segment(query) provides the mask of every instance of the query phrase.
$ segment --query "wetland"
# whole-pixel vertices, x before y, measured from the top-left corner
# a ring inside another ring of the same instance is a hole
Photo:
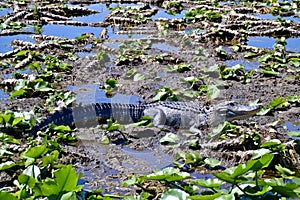
[[[300,198],[300,179],[299,175],[300,151],[300,24],[300,1],[201,1],[184,0],[176,1],[149,1],[145,0],[115,1],[94,0],[40,1],[13,1],[3,0],[0,5],[0,199],[64,199],[241,199],[267,199]],[[140,123],[124,125],[112,121],[96,126],[71,127],[50,125],[47,131],[32,135],[30,131],[33,126],[62,108],[103,102],[133,104],[167,101],[185,101],[207,106],[231,100],[244,104],[261,105],[262,109],[258,114],[247,119],[225,122],[204,128],[205,137],[183,130],[169,131]],[[211,137],[216,134],[220,137]]]

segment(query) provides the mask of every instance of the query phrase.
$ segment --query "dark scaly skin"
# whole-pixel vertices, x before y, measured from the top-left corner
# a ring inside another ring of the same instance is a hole
[[[55,113],[37,125],[32,130],[32,134],[35,134],[39,131],[45,131],[49,124],[64,125],[74,125],[77,127],[85,127],[98,125],[101,122],[105,123],[107,119],[112,119],[122,124],[126,124],[138,121],[141,117],[146,115],[152,117],[154,126],[167,129],[172,128],[189,128],[193,132],[197,132],[198,129],[209,125],[215,121],[219,122],[223,120],[230,121],[237,119],[250,117],[259,111],[259,106],[247,106],[235,103],[236,102],[226,102],[209,106],[201,106],[193,103],[183,102],[158,102],[160,103],[144,104],[137,104],[103,103],[99,103],[83,106],[76,106],[72,108],[63,108],[62,110]]]

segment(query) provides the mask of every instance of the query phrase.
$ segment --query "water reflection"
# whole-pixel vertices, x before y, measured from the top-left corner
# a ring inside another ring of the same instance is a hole
[[[249,38],[248,39],[248,45],[260,48],[274,49],[273,48],[276,41],[276,39],[275,38],[265,37],[251,37]],[[286,50],[290,51],[299,52],[300,52],[300,38],[288,38],[287,40],[286,38],[287,45],[285,46]]]

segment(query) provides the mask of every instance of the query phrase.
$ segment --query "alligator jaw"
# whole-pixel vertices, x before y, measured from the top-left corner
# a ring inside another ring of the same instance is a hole
[[[243,119],[250,117],[254,115],[259,111],[261,107],[259,106],[247,106],[235,103],[232,105],[234,106],[230,105],[226,112],[226,120],[230,121],[234,120]]]
[[[218,109],[218,113],[222,116],[224,116],[227,121],[231,121],[235,120],[244,119],[250,117],[254,115],[259,111],[261,107],[259,106],[250,106],[239,104],[235,102],[227,102],[224,104],[220,104]]]

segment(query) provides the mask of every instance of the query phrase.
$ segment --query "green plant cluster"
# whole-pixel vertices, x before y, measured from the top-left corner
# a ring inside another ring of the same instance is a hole
[[[53,139],[48,140],[49,134],[46,135],[43,141],[37,141],[30,137],[27,138],[27,147],[25,148],[19,140],[14,138],[17,136],[11,136],[12,130],[14,128],[16,133],[20,128],[23,129],[30,128],[34,125],[34,121],[29,113],[15,113],[8,111],[0,114],[0,125],[5,127],[0,129],[0,140],[1,144],[0,153],[1,154],[0,158],[1,162],[0,167],[0,171],[6,171],[8,174],[14,171],[18,174],[17,178],[13,183],[19,189],[13,193],[6,192],[3,189],[0,193],[1,199],[34,199],[40,197],[46,197],[56,199],[76,199],[76,193],[82,190],[82,186],[77,186],[78,180],[82,175],[77,175],[73,165],[64,165],[58,164],[58,160],[62,159],[62,155],[65,153],[59,143],[62,142],[75,141],[76,139],[67,132],[72,132],[69,128],[60,126],[60,127],[55,126],[52,129],[56,134]],[[16,160],[16,155],[10,147],[12,144],[17,145],[18,148],[23,149]],[[3,133],[7,128],[11,128],[8,134]]]
[[[151,42],[150,40],[146,41],[140,40],[136,40],[134,41],[127,41],[123,43],[119,46],[120,52],[119,50],[119,54],[115,62],[117,66],[118,65],[121,65],[130,63],[136,61],[134,60],[141,61],[140,56],[145,56],[147,55],[145,51],[151,47]]]
[[[273,50],[251,50],[247,52],[243,57],[250,60],[257,59],[260,64],[258,69],[254,69],[249,71],[245,70],[245,68],[242,64],[238,64],[230,67],[225,65],[214,65],[210,67],[203,69],[202,71],[209,74],[214,73],[217,71],[219,72],[219,78],[224,80],[228,80],[227,79],[240,81],[244,83],[249,83],[254,73],[260,73],[266,76],[279,76],[283,75],[285,69],[296,74],[294,77],[286,77],[287,80],[299,80],[300,74],[299,76],[300,70],[299,71],[300,61],[300,53],[290,53],[285,50],[286,42],[285,37],[280,37],[274,44]],[[218,56],[227,59],[231,57],[221,46],[216,49]],[[240,50],[240,46],[233,46],[232,49],[236,52]]]
[[[77,175],[73,165],[58,164],[65,152],[60,146],[58,142],[65,142],[68,140],[61,140],[62,136],[66,136],[71,130],[67,127],[63,126],[54,126],[49,129],[52,134],[53,139],[49,140],[49,131],[45,136],[44,141],[40,142],[28,138],[28,142],[29,146],[20,153],[20,160],[16,161],[13,159],[14,153],[6,147],[9,144],[14,144],[20,146],[20,141],[11,136],[4,133],[0,133],[0,141],[3,144],[0,149],[1,157],[0,171],[8,171],[17,170],[19,174],[14,183],[19,189],[15,192],[10,192],[0,191],[0,197],[7,199],[34,199],[43,197],[49,199],[78,199],[79,197],[83,199],[111,199],[115,198],[128,199],[151,199],[155,197],[157,191],[145,187],[148,181],[154,181],[154,185],[164,185],[164,190],[161,195],[161,199],[175,198],[182,199],[264,199],[300,198],[300,179],[295,171],[277,163],[275,158],[287,151],[284,144],[276,139],[263,143],[258,139],[253,138],[257,143],[259,148],[252,154],[252,159],[235,167],[228,168],[224,170],[220,171],[222,163],[216,159],[203,157],[198,152],[193,152],[177,154],[174,159],[174,167],[168,167],[146,175],[129,177],[122,185],[126,187],[135,186],[141,189],[140,192],[132,196],[122,196],[111,194],[103,194],[102,189],[84,192],[83,185],[78,185],[78,181],[82,176],[81,174]],[[16,113],[7,112],[0,115],[0,123],[6,126],[16,127],[31,123],[31,119],[25,116],[20,116]],[[200,167],[213,170],[213,177],[209,178],[194,177],[193,170]],[[235,132],[237,127],[231,124],[226,124],[221,131],[222,133]],[[109,123],[108,131],[123,129],[118,124]],[[268,171],[271,169],[275,170],[277,174],[277,178],[268,178]],[[161,142],[170,142],[170,138],[174,143],[179,140],[170,135]],[[147,119],[130,126],[134,126],[144,125]],[[291,97],[290,100],[295,99]]]
[[[221,14],[218,12],[213,11],[209,10],[201,9],[203,8],[196,8],[194,9],[186,12],[184,17],[188,20],[192,21],[193,22],[201,20],[205,20],[205,19],[209,21],[216,22],[221,22],[222,18]]]
[[[277,109],[287,109],[292,105],[299,106],[300,104],[300,96],[298,95],[293,95],[295,96],[290,96],[285,98],[281,97],[278,97],[272,100],[269,104],[269,105],[263,107],[259,113],[257,114],[264,115],[268,113],[272,112]]]
[[[123,186],[129,186],[133,185],[140,188],[142,192],[140,194],[125,199],[152,199],[156,194],[152,191],[144,187],[147,180],[156,181],[163,185],[167,185],[167,189],[162,194],[161,199],[168,199],[172,198],[177,199],[216,199],[220,200],[231,199],[272,199],[295,198],[300,198],[300,193],[299,186],[300,182],[300,178],[292,171],[279,165],[275,165],[275,169],[278,174],[278,178],[265,178],[267,171],[274,159],[274,154],[267,151],[263,151],[259,150],[253,154],[252,159],[235,167],[228,168],[220,172],[214,172],[212,178],[195,178],[191,172],[195,167],[203,166],[215,168],[222,163],[214,159],[204,158],[198,153],[193,152],[177,155],[175,159],[175,167],[169,167],[150,174],[137,177],[134,175],[123,182]]]
[[[26,27],[26,25],[20,22],[10,22],[9,24],[1,23],[0,26],[0,30],[12,30],[12,31],[16,30],[20,30],[25,27]]]

